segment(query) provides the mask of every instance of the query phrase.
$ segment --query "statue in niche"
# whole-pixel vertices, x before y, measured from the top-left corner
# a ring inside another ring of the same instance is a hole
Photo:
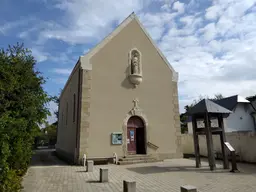
[[[140,72],[140,65],[139,67],[140,63],[140,55],[138,51],[134,50],[133,50],[131,54],[131,74],[139,74]]]

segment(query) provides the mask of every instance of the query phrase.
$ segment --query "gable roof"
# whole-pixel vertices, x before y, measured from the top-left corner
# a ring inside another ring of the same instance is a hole
[[[233,95],[235,96],[232,96],[221,99],[214,101],[216,103],[232,111],[237,104],[238,103],[250,103],[249,101],[242,97],[238,95]]]
[[[212,113],[218,113],[227,114],[232,113],[231,111],[217,104],[212,101],[207,99],[204,99],[202,100],[190,109],[187,114],[191,115],[196,114],[207,113],[205,112]]]
[[[138,18],[134,12],[133,12],[122,22],[107,36],[94,47],[90,50],[84,55],[79,57],[79,58],[70,75],[61,93],[59,98],[61,98],[71,78],[76,70],[80,67],[83,69],[88,70],[92,70],[92,66],[90,62],[90,58],[98,52],[109,42],[117,35],[130,23],[134,20],[136,21],[147,37],[157,51],[159,55],[167,65],[172,72],[172,81],[177,82],[178,80],[178,74],[171,65],[158,47],[154,41],[150,36],[144,27],[141,23]]]
[[[94,55],[100,50],[117,35],[130,23],[135,20],[138,24],[149,40],[157,51],[157,52],[159,55],[164,61],[172,72],[173,76],[172,80],[176,82],[178,81],[178,74],[171,65],[158,47],[154,41],[150,36],[134,12],[133,12],[121,23],[120,23],[118,27],[114,30],[100,42],[86,54],[85,55],[80,57],[81,60],[86,62],[81,62],[81,65],[83,69],[87,69],[91,70],[92,68],[92,67],[89,62],[88,64],[88,59],[89,59]]]

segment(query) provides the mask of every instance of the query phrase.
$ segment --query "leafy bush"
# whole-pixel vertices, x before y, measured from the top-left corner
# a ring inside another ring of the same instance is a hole
[[[3,192],[13,192],[18,191],[22,188],[21,183],[21,177],[19,176],[18,175],[15,170],[6,169],[1,175],[1,180],[0,191]]]
[[[49,113],[46,105],[51,99],[42,88],[45,81],[38,71],[35,70],[35,66],[36,62],[30,51],[26,49],[21,45],[18,44],[12,47],[10,46],[7,50],[1,49],[0,52],[0,148],[0,168],[2,169],[0,175],[0,192],[13,192],[18,191],[21,187],[21,178],[25,173],[28,167],[32,153],[32,148],[34,141],[40,130],[38,125],[42,123]]]

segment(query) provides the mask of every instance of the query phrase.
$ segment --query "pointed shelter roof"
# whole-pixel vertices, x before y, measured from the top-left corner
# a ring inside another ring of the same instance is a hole
[[[190,109],[187,113],[187,114],[191,115],[198,114],[207,113],[205,112],[212,113],[228,114],[233,112],[217,104],[212,101],[207,99],[204,99],[202,100]]]

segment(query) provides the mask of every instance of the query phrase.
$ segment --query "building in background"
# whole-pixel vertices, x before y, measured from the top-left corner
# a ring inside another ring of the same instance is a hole
[[[256,131],[255,115],[255,111],[250,102],[246,99],[241,96],[237,95],[232,96],[228,97],[218,100],[214,101],[216,103],[229,110],[233,112],[226,117],[224,118],[224,122],[225,132],[243,132],[247,131],[252,132]],[[188,127],[188,133],[191,134],[193,133],[191,117],[189,117],[187,125]],[[218,126],[218,123],[216,119],[212,119],[214,120],[211,120],[212,126]],[[202,127],[204,126],[203,121],[197,121],[198,127]]]

